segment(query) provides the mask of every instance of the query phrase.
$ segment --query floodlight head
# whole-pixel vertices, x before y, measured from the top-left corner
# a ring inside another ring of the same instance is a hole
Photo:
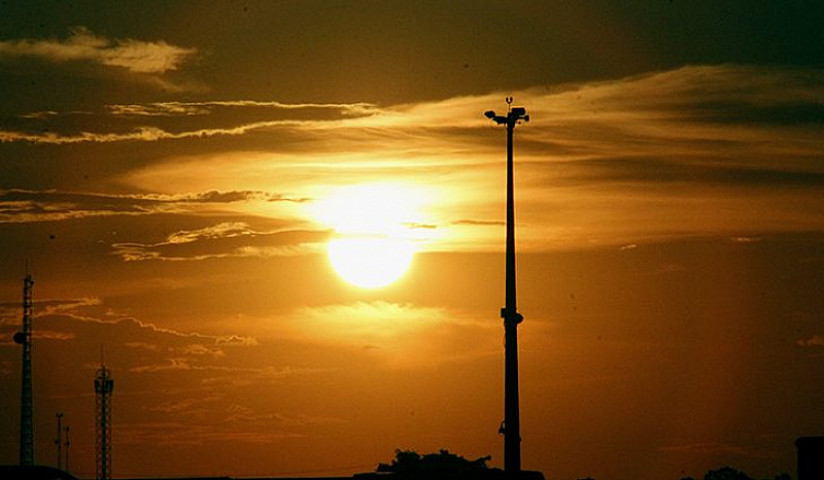
[[[515,116],[520,117],[525,115],[526,111],[524,107],[516,107],[512,108],[511,113]]]
[[[490,111],[486,111],[484,114],[487,118],[492,119],[495,117],[495,112],[491,110]]]
[[[523,118],[524,121],[527,122],[530,120],[530,116],[529,115],[525,115]]]

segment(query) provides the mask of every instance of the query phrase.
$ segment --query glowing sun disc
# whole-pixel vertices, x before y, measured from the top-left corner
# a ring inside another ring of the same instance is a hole
[[[390,284],[398,279],[409,269],[414,253],[414,249],[411,243],[400,239],[345,237],[331,240],[328,245],[328,256],[335,271],[346,282],[362,288],[379,288]]]

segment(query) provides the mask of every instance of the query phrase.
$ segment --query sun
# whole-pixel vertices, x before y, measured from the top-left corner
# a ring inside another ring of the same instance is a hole
[[[402,277],[411,266],[416,250],[416,225],[421,225],[420,207],[424,197],[420,190],[408,186],[393,184],[367,184],[340,187],[326,194],[323,200],[316,203],[313,215],[320,222],[334,229],[334,235],[326,247],[330,263],[337,275],[349,284],[362,288],[372,289],[388,286]]]
[[[412,244],[403,240],[387,238],[368,238],[346,237],[331,240],[328,245],[328,253],[329,259],[336,273],[347,282],[356,286],[364,288],[377,288],[387,286],[400,278],[409,268],[412,262],[414,254],[414,248]]]

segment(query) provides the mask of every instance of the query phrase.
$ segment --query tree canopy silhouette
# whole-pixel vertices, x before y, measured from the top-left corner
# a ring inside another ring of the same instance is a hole
[[[709,471],[704,475],[704,480],[754,480],[743,472],[737,470],[728,466],[725,466],[719,469]]]
[[[704,477],[704,480],[756,480],[752,477],[751,477],[742,471],[740,471],[728,466],[724,466],[716,470],[707,471]],[[791,480],[791,476],[786,473],[782,473],[775,476],[773,480]],[[692,480],[689,476],[686,480]]]
[[[406,473],[439,472],[470,472],[488,469],[486,463],[492,456],[481,457],[474,460],[469,460],[458,455],[451,453],[447,449],[442,449],[437,453],[433,453],[421,455],[412,450],[403,450],[397,449],[395,457],[390,464],[380,463],[377,468],[377,472]]]

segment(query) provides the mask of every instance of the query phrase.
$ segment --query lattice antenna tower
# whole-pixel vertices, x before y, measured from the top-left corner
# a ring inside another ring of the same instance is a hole
[[[97,375],[94,382],[96,403],[95,413],[96,475],[97,480],[111,480],[111,459],[112,409],[111,400],[114,382],[103,361],[101,352],[101,368],[97,370]]]
[[[20,465],[34,465],[33,401],[32,390],[32,332],[33,308],[32,293],[34,281],[26,264],[26,275],[23,280],[23,298],[22,305],[23,309],[22,330],[14,335],[14,341],[22,346],[22,371],[20,445]]]

